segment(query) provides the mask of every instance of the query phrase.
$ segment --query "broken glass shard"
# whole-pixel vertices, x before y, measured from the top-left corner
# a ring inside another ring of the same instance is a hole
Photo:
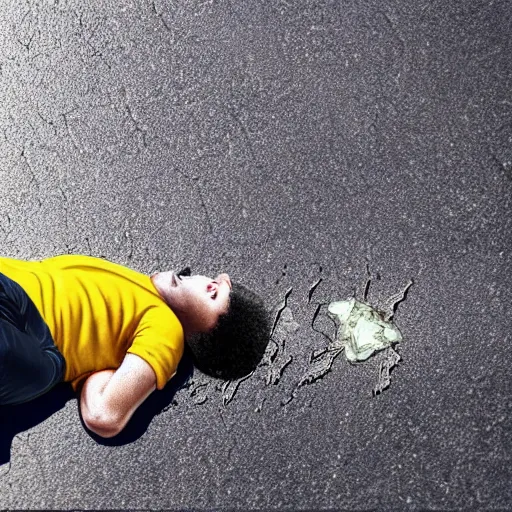
[[[391,371],[398,363],[401,359],[400,355],[390,346],[384,353],[385,357],[380,363],[378,377],[378,381],[373,391],[373,396],[380,394],[384,389],[388,388],[391,382]]]
[[[336,341],[345,348],[345,357],[351,362],[363,361],[369,358],[374,353],[401,341],[402,336],[398,328],[389,321],[385,321],[382,314],[367,304],[354,299],[333,302],[328,305],[328,315],[338,324],[336,337]]]

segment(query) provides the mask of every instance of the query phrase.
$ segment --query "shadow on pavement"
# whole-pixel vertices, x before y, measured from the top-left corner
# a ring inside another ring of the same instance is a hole
[[[0,407],[0,465],[10,462],[10,452],[13,438],[18,434],[31,428],[43,422],[56,412],[63,408],[70,399],[77,398],[76,394],[69,383],[63,383],[56,386],[49,392],[42,396],[24,404],[5,406]],[[133,442],[143,435],[154,417],[159,414],[170,405],[175,404],[174,397],[175,393],[186,384],[193,373],[193,363],[186,351],[178,367],[176,375],[172,378],[163,390],[153,392],[136,411],[123,431],[113,438],[102,438],[86,428],[80,415],[80,420],[87,433],[101,445],[118,446]]]
[[[31,428],[44,421],[57,411],[63,408],[67,401],[75,397],[75,393],[69,383],[63,383],[56,386],[49,392],[27,403],[16,405],[0,406],[0,465],[4,464],[10,461],[10,451],[13,438],[18,434]]]

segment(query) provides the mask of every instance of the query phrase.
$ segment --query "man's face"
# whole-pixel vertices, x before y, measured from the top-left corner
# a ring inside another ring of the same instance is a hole
[[[196,332],[206,332],[212,329],[217,323],[219,316],[227,312],[229,304],[229,296],[232,286],[229,276],[224,273],[220,274],[214,279],[199,275],[185,276],[181,271],[179,276],[173,271],[157,272],[151,276],[151,281],[161,296],[178,317],[184,328],[187,335]]]

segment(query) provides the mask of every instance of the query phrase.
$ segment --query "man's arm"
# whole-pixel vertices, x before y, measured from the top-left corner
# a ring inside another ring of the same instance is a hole
[[[85,425],[91,430],[101,436],[106,438],[115,436],[123,429],[137,408],[156,388],[156,376],[151,366],[143,359],[135,354],[127,353],[120,367],[116,370],[111,369],[95,372],[85,382],[81,392],[80,408]]]

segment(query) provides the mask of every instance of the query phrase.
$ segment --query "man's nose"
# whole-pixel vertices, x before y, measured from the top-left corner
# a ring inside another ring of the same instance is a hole
[[[226,273],[221,273],[223,274],[219,274],[219,278],[221,278],[223,280],[227,281],[228,284],[231,289],[232,289],[232,284],[228,274]]]

